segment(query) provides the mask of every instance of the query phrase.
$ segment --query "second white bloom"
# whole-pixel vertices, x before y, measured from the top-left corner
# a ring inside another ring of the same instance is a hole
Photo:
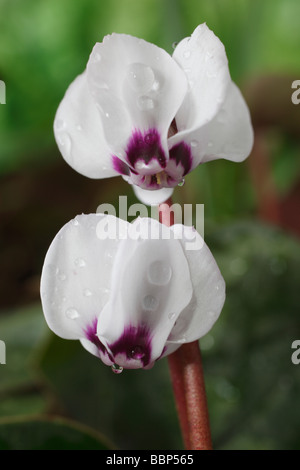
[[[178,225],[169,228],[152,219],[137,219],[133,224],[102,214],[81,215],[64,226],[54,239],[46,256],[41,279],[41,294],[44,313],[49,327],[58,335],[67,339],[78,339],[87,350],[100,358],[105,364],[118,368],[151,368],[155,361],[175,351],[181,344],[199,339],[209,331],[219,316],[225,299],[225,284],[214,258],[198,233],[190,227]],[[192,238],[197,239],[199,250],[186,249]]]

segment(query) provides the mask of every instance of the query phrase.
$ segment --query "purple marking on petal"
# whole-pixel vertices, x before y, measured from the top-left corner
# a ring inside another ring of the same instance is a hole
[[[130,169],[126,163],[125,163],[120,159],[116,156],[112,156],[112,163],[114,170],[123,175],[127,175],[126,176],[130,175]]]
[[[127,160],[132,167],[134,167],[138,161],[142,161],[146,164],[149,164],[150,161],[154,159],[158,161],[158,162],[163,170],[166,166],[166,159],[164,151],[161,145],[161,141],[160,136],[158,132],[154,127],[143,133],[139,130],[135,130],[132,135],[128,143],[126,150]]]
[[[121,354],[126,355],[127,359],[131,359],[140,360],[144,367],[148,365],[150,361],[151,355],[151,336],[149,330],[146,326],[140,326],[138,327],[130,326],[125,328],[123,333],[121,337],[115,342],[108,346],[114,356]]]
[[[93,324],[89,325],[85,331],[85,335],[87,339],[93,343],[103,354],[107,354],[109,358],[113,361],[113,360],[108,353],[104,345],[102,344],[97,335],[97,325],[98,321],[96,317],[92,323]]]
[[[170,155],[170,159],[176,160],[175,161],[177,166],[181,164],[184,170],[183,176],[187,174],[190,170],[192,165],[192,160],[191,149],[189,145],[184,142],[180,142],[170,149],[169,153]]]

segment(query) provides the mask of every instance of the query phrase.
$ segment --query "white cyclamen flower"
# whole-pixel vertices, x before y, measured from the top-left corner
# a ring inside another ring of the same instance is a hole
[[[184,343],[199,339],[209,331],[219,316],[225,300],[225,283],[212,254],[198,233],[193,228],[177,224],[169,228],[152,219],[139,218],[131,224],[109,215],[93,214],[78,216],[63,227],[54,239],[46,256],[41,279],[41,295],[44,314],[49,327],[61,338],[79,340],[86,349],[118,372],[125,368],[131,369],[152,367],[155,361],[173,352]],[[195,242],[196,250],[189,250],[191,240]]]
[[[238,88],[231,80],[224,46],[205,23],[196,28],[191,37],[183,39],[176,47],[172,56],[160,48],[143,40],[125,34],[113,34],[104,38],[103,42],[95,45],[89,59],[86,69],[69,87],[57,111],[54,126],[54,132],[60,151],[67,162],[80,173],[91,178],[103,178],[121,175],[133,185],[137,195],[144,203],[163,202],[171,195],[174,187],[184,182],[184,176],[200,164],[216,159],[223,158],[237,162],[245,159],[250,153],[253,142],[253,133],[248,108]]]

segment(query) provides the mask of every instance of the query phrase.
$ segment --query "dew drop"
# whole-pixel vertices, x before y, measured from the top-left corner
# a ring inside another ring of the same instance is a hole
[[[145,352],[143,348],[140,346],[138,345],[134,347],[133,348],[130,353],[131,358],[138,360],[141,359],[145,356]]]
[[[184,186],[185,182],[185,181],[184,177],[178,184],[179,188],[180,187]]]
[[[193,147],[197,147],[199,143],[197,140],[192,140],[190,143],[191,146]]]
[[[79,224],[78,220],[76,219],[75,218],[72,222],[74,226],[78,226]]]
[[[95,53],[93,54],[92,55],[91,60],[93,63],[97,63],[100,62],[101,58],[101,55],[99,53]]]
[[[169,313],[168,317],[171,321],[172,320],[175,318],[176,314],[174,312],[170,312],[172,313]]]
[[[154,108],[155,106],[154,100],[148,96],[144,95],[143,95],[139,97],[137,101],[137,104],[140,110],[150,110]]]
[[[207,147],[211,148],[213,146],[213,142],[209,141],[207,145]]]
[[[158,307],[158,303],[159,305],[158,299],[151,295],[148,295],[144,297],[142,302],[143,306],[144,309],[148,311],[155,311]]]
[[[152,89],[155,93],[156,92],[160,89],[161,85],[161,83],[157,80],[155,80],[153,84]]]
[[[55,129],[57,130],[61,130],[65,128],[66,126],[66,122],[62,119],[56,119],[55,122]]]
[[[88,289],[86,289],[83,291],[83,295],[86,297],[88,297],[92,296],[92,292]]]
[[[67,277],[65,273],[61,272],[59,272],[58,275],[58,279],[62,281],[66,280]]]
[[[215,287],[216,292],[217,291],[220,291],[222,289],[223,285],[223,283],[222,282],[218,282]]]
[[[107,262],[111,262],[113,258],[113,253],[112,255],[111,251],[106,250],[104,256],[104,257],[106,261]]]
[[[212,59],[213,58],[213,54],[211,52],[207,51],[205,57],[205,61],[208,61]]]
[[[172,275],[172,270],[170,266],[161,261],[155,261],[149,266],[148,271],[148,278],[151,283],[155,285],[166,285],[170,282]]]
[[[77,258],[76,260],[75,258],[74,264],[77,266],[82,268],[86,266],[86,261],[82,258]]]
[[[151,144],[155,142],[156,138],[156,135],[154,133],[150,132],[148,133],[147,133],[144,139],[147,144]]]
[[[64,154],[69,157],[71,154],[71,150],[72,144],[71,137],[66,133],[61,133],[58,137],[58,141],[60,145],[64,150]]]
[[[177,47],[178,43],[179,42],[173,42],[172,44],[172,48],[175,49]]]
[[[114,363],[111,367],[111,370],[114,372],[112,373],[119,374],[123,372],[123,367],[118,365]]]
[[[133,90],[138,93],[142,94],[146,93],[151,90],[155,80],[155,77],[153,69],[147,65],[140,63],[132,63],[128,68],[127,76],[130,84]]]
[[[189,50],[187,50],[183,52],[184,59],[185,57],[186,59],[190,57],[191,55],[191,51]]]
[[[78,318],[79,318],[80,315],[79,314],[77,310],[73,308],[68,308],[65,313],[67,318],[72,319],[70,320],[74,320]]]
[[[214,311],[209,311],[208,314],[208,316],[212,318],[216,316],[214,315],[216,315]]]

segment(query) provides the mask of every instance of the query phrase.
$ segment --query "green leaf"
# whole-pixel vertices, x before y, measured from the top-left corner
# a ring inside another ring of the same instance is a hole
[[[21,419],[4,420],[0,420],[0,450],[102,450],[111,449],[112,447],[102,436],[91,430],[83,426],[61,418],[53,418],[49,419],[43,418]]]

